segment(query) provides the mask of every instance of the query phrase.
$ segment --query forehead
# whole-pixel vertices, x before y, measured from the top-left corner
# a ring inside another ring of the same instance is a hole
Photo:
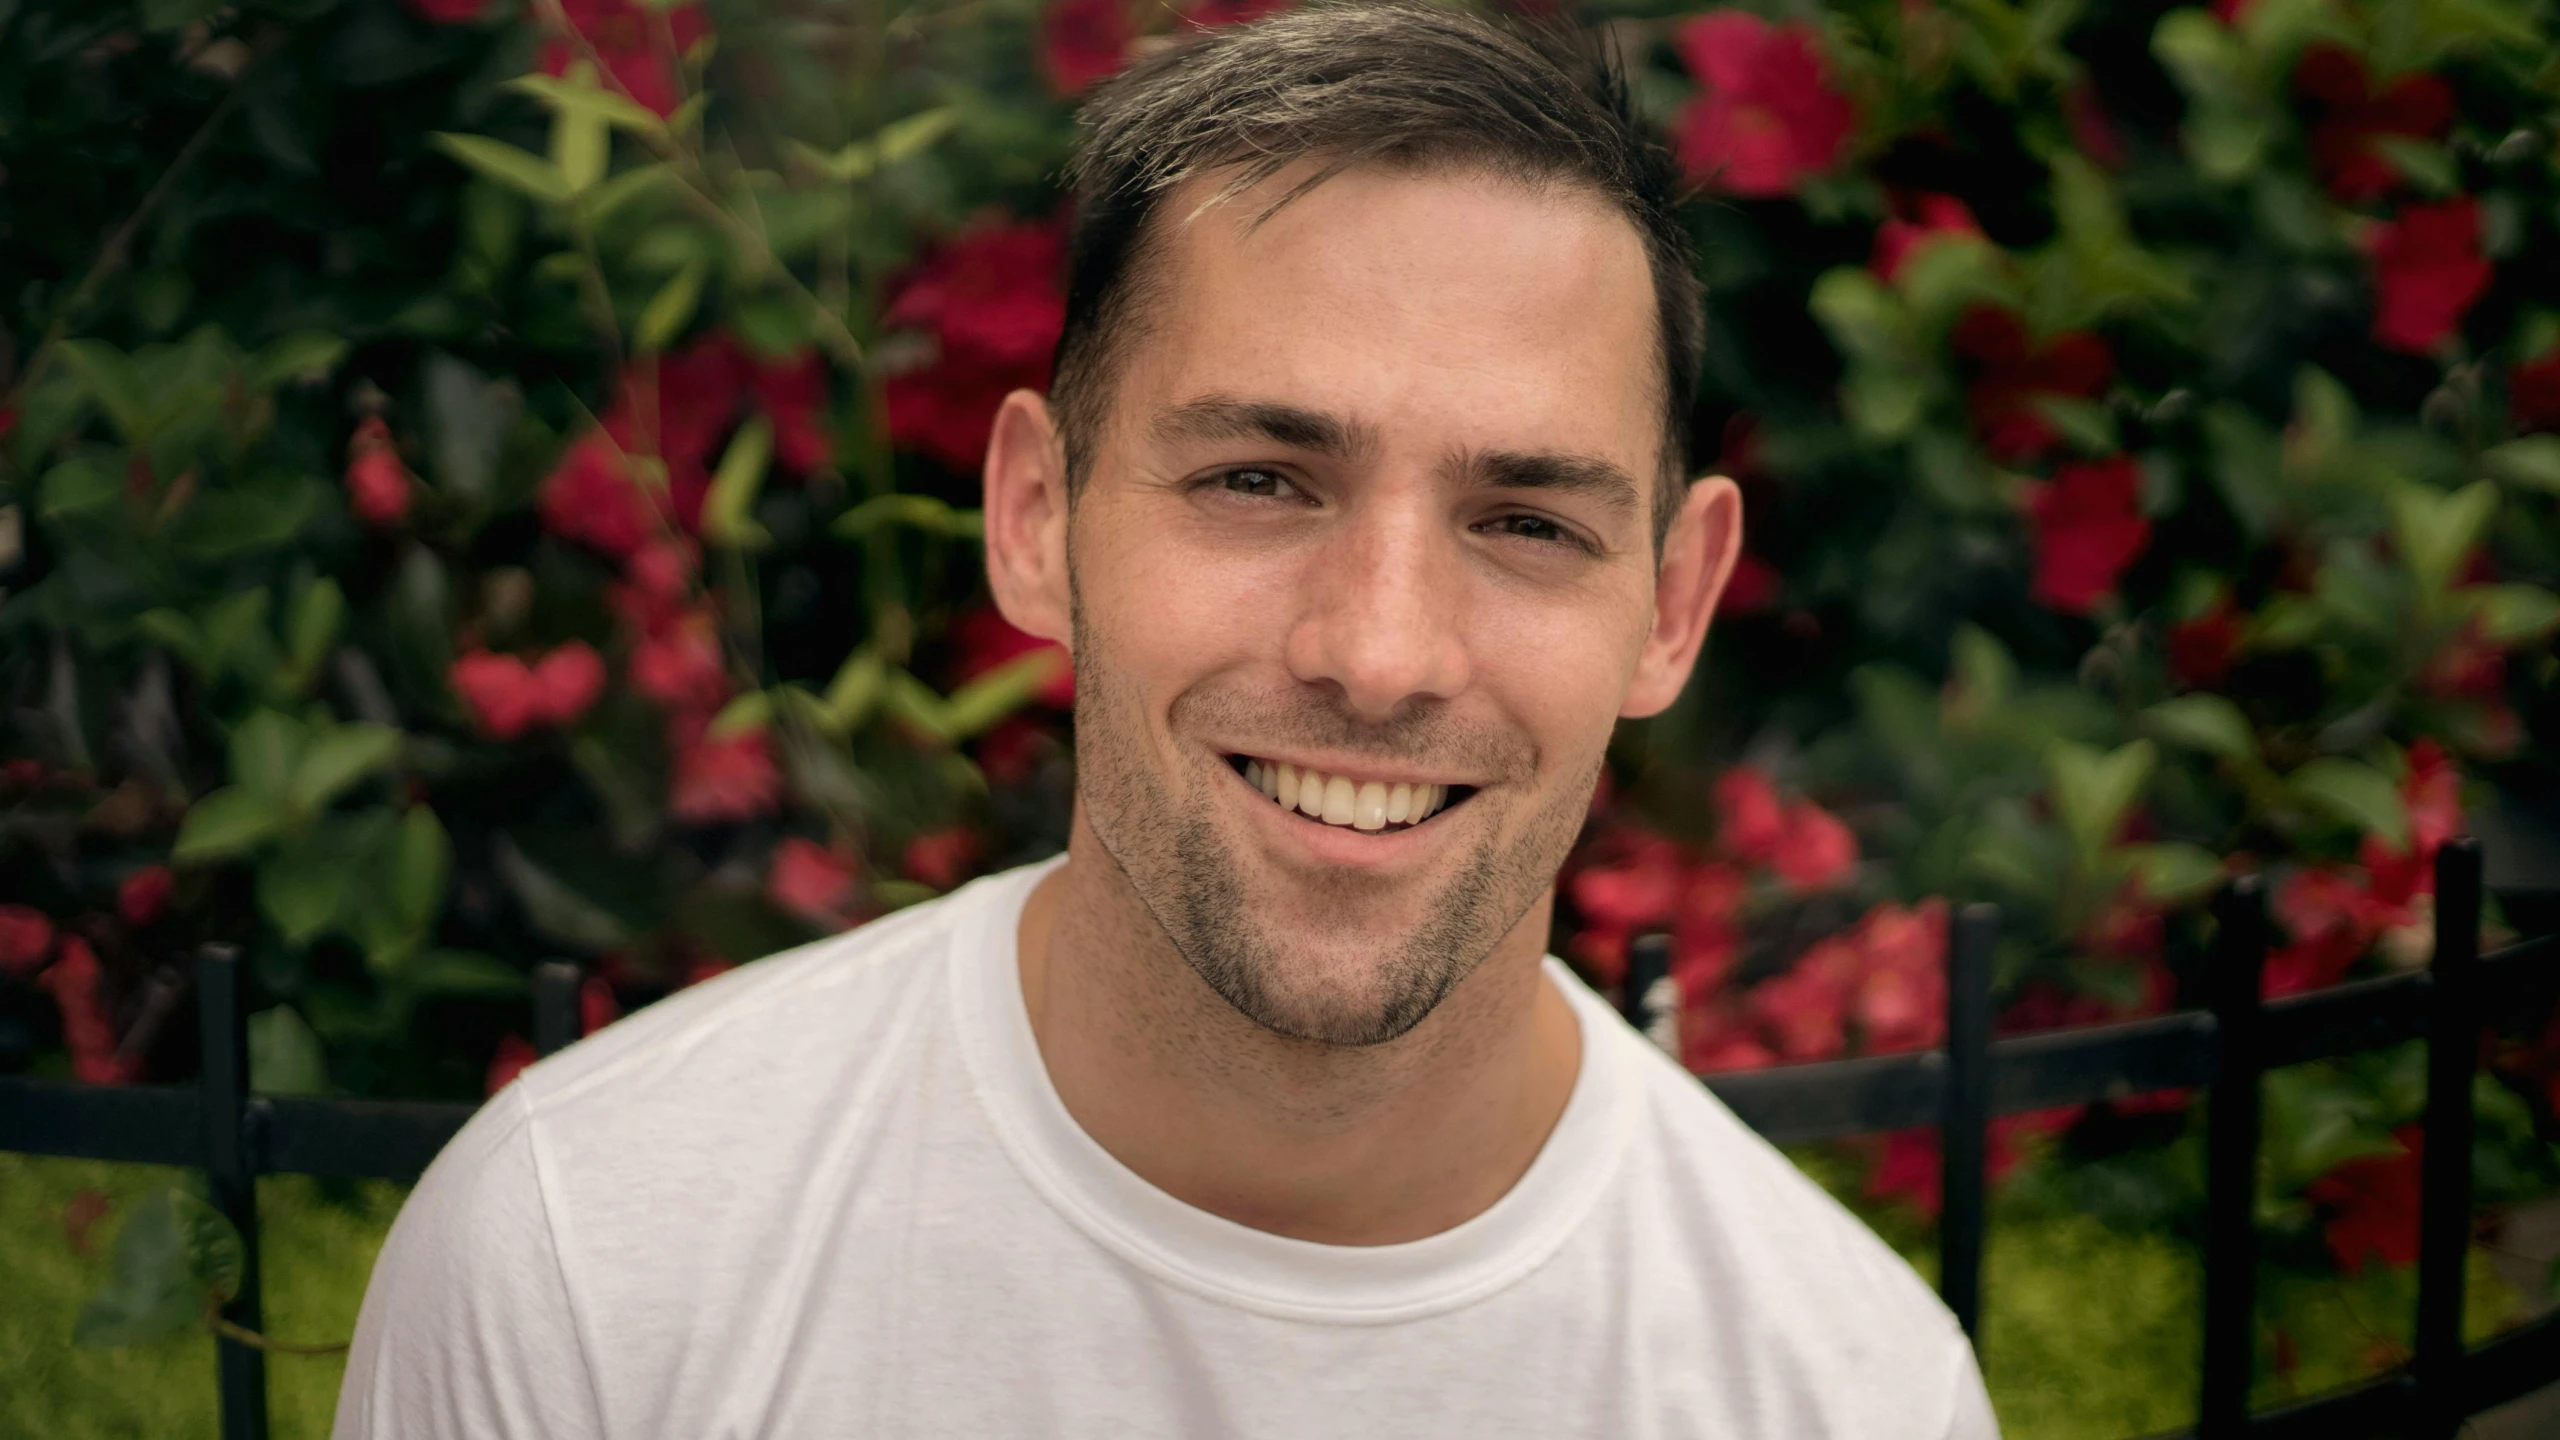
[[[1273,210],[1312,171],[1300,166],[1215,203],[1215,176],[1175,189],[1159,205],[1148,318],[1124,370],[1114,410],[1138,416],[1209,393],[1282,401],[1374,424],[1393,441],[1476,448],[1568,446],[1613,458],[1639,475],[1654,468],[1661,430],[1660,363],[1651,275],[1635,226],[1599,195],[1567,184],[1534,184],[1472,172],[1418,172],[1364,165],[1343,171]]]

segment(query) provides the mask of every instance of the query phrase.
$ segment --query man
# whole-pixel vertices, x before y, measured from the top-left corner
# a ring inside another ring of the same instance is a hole
[[[1964,1337],[1903,1263],[1544,954],[1555,875],[1587,810],[1614,722],[1673,702],[1739,549],[1739,500],[1723,478],[1686,486],[1682,416],[1697,363],[1698,299],[1666,172],[1606,68],[1477,20],[1422,7],[1288,13],[1148,60],[1091,101],[1056,397],[1008,396],[985,465],[988,574],[1006,616],[1071,648],[1077,672],[1078,805],[1067,854],[685,992],[524,1073],[439,1157],[391,1233],[363,1312],[336,1427],[340,1436],[1618,1436],[1977,1440],[1995,1429]]]

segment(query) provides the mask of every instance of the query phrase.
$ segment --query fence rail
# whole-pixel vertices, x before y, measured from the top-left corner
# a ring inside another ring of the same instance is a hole
[[[2177,1088],[2209,1086],[2204,1318],[2199,1439],[2453,1434],[2463,1419],[2560,1379],[2560,1311],[2465,1350],[2459,1338],[2464,1262],[2471,1231],[2471,1089],[2480,1027],[2488,1017],[2538,1014],[2560,1001],[2560,934],[2479,954],[2480,851],[2467,837],[2445,844],[2438,856],[2434,959],[2428,969],[2262,1002],[2259,983],[2268,944],[2264,897],[2254,876],[2235,880],[2218,899],[2210,1010],[1993,1040],[1990,985],[1998,918],[1990,906],[1965,906],[1951,924],[1946,1048],[1705,1077],[1706,1086],[1766,1138],[1784,1143],[1931,1126],[1942,1131],[1941,1292],[1970,1335],[1978,1325],[1987,1212],[1987,1131],[1993,1116]],[[2428,1043],[2416,1338],[2411,1365],[2375,1380],[2275,1410],[2248,1413],[2254,1341],[2259,1082],[2265,1070],[2415,1040]],[[206,1169],[213,1195],[250,1247],[241,1295],[225,1316],[255,1329],[259,1294],[254,1177],[272,1172],[412,1182],[477,1108],[471,1105],[248,1094],[239,960],[229,947],[208,946],[198,963],[205,1078],[196,1086],[107,1087],[0,1076],[0,1150]],[[224,1440],[262,1440],[266,1433],[263,1355],[226,1338],[216,1341]],[[534,975],[536,1049],[547,1055],[576,1038],[578,971],[555,961]],[[1667,940],[1654,935],[1631,946],[1624,1009],[1640,1027],[1654,1020],[1668,968]]]

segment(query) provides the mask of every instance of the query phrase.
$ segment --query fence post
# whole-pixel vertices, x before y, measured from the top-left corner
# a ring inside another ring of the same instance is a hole
[[[1954,918],[1949,939],[1945,1077],[1941,1113],[1941,1298],[1979,1348],[1980,1280],[1987,1235],[1988,1139],[1992,1097],[1991,1051],[1993,958],[1999,916],[1995,906],[1977,903],[1964,906]]]
[[[199,951],[197,969],[202,1059],[199,1096],[211,1200],[238,1231],[244,1253],[239,1293],[221,1312],[224,1318],[246,1329],[261,1329],[259,1238],[253,1158],[247,1126],[248,1057],[238,949],[228,944],[208,944]],[[266,1370],[262,1351],[232,1339],[216,1337],[217,1375],[222,1440],[264,1440],[268,1432]]]
[[[581,971],[574,963],[556,960],[539,963],[533,973],[535,1046],[538,1056],[549,1056],[579,1039]]]
[[[2218,1440],[2245,1434],[2255,1355],[2256,1252],[2254,1222],[2260,1137],[2262,1045],[2261,989],[2267,939],[2263,883],[2257,875],[2236,876],[2217,899],[2218,931],[2212,955],[2211,995],[2217,1042],[2208,1113],[2204,1278],[2204,1316],[2198,1436]]]
[[[2467,1412],[2460,1382],[2465,1274],[2472,1223],[2473,1082],[2479,1049],[2477,982],[2483,859],[2476,841],[2467,835],[2444,843],[2435,861],[2436,894],[2427,1033],[2427,1090],[2423,1126],[2418,1293],[2412,1375],[2415,1382],[2416,1436],[2451,1437]]]

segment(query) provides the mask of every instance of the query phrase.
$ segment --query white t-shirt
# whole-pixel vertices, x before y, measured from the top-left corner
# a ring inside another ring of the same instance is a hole
[[[1078,1127],[1046,1078],[1018,985],[1016,924],[1044,864],[980,880],[954,895],[690,988],[527,1070],[471,1120],[425,1174],[385,1241],[361,1314],[334,1427],[340,1440],[830,1437],[1714,1437],[1720,1440],[1984,1440],[1997,1434],[1968,1344],[1907,1265],[1552,959],[1547,967],[1583,1026],[1582,1069],[1557,1127],[1513,1190],[1475,1219],[1426,1240],[1372,1247],[1322,1245],[1245,1228],[1173,1199],[1118,1163]]]

